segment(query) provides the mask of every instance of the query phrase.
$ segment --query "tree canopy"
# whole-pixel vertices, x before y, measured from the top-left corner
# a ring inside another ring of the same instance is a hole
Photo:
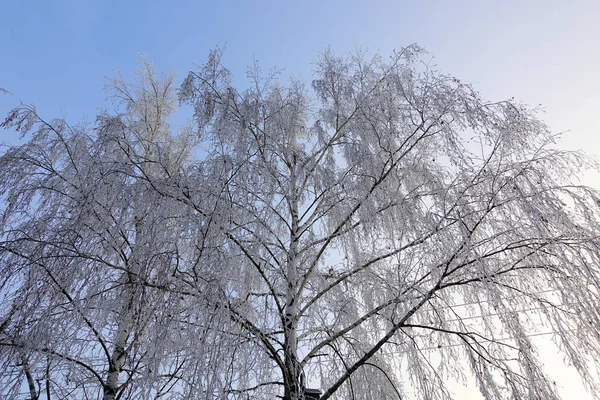
[[[552,326],[556,342],[592,390],[600,392],[589,366],[600,361],[600,268],[600,192],[576,183],[577,173],[597,164],[582,154],[554,149],[554,136],[535,111],[514,101],[486,102],[473,87],[428,65],[419,46],[409,46],[387,57],[357,53],[342,58],[327,50],[317,60],[311,85],[249,68],[247,88],[235,88],[218,49],[175,90],[173,75],[159,76],[147,62],[133,85],[116,78],[107,85],[119,112],[101,112],[93,125],[71,125],[62,119],[43,120],[32,106],[13,109],[1,126],[19,131],[26,140],[21,145],[6,148],[0,159],[0,300],[0,394],[13,399],[26,388],[29,398],[180,399],[305,399],[306,387],[320,387],[323,399],[451,399],[446,380],[471,375],[485,399],[559,399],[531,341],[531,332],[541,325]],[[193,122],[176,131],[167,123],[179,104],[193,107]]]

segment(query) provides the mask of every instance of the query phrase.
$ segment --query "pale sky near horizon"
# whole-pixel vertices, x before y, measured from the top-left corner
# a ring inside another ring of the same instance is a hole
[[[283,69],[285,75],[309,79],[313,60],[329,45],[337,53],[342,54],[361,48],[388,54],[395,49],[415,42],[427,50],[442,71],[474,84],[486,100],[495,101],[512,97],[533,106],[541,104],[546,110],[542,117],[554,132],[568,131],[558,145],[570,149],[582,149],[600,158],[600,0],[515,0],[493,1],[484,0],[362,1],[338,0],[274,1],[191,0],[187,1],[71,0],[15,0],[2,5],[3,17],[0,26],[0,49],[4,59],[0,63],[0,87],[9,90],[13,95],[0,95],[0,119],[19,102],[34,104],[44,118],[65,117],[71,123],[80,122],[84,117],[93,122],[97,110],[106,106],[103,78],[119,70],[131,80],[141,53],[161,71],[175,70],[179,83],[188,71],[203,63],[210,48],[226,45],[225,62],[238,81],[243,81],[245,68],[256,58],[264,69]],[[586,399],[570,378],[563,384],[567,398]],[[585,183],[600,188],[596,175],[588,177]],[[0,130],[0,142],[11,139],[9,133]]]

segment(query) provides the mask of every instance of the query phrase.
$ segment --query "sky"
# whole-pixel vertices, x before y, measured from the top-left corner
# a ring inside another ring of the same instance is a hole
[[[283,69],[282,75],[309,80],[317,54],[330,46],[338,55],[361,49],[388,54],[394,49],[414,43],[423,46],[441,70],[475,86],[487,100],[496,101],[512,97],[531,106],[542,105],[545,111],[542,117],[554,132],[565,132],[557,146],[569,149],[581,149],[600,158],[600,0],[506,0],[502,1],[460,0],[364,0],[248,1],[216,0],[165,1],[95,0],[30,0],[5,2],[0,30],[0,87],[11,91],[10,95],[0,95],[0,118],[21,102],[34,105],[43,118],[65,117],[70,124],[93,119],[98,110],[109,107],[104,90],[104,78],[114,76],[117,69],[131,81],[141,54],[153,62],[159,71],[175,71],[180,82],[188,72],[204,62],[211,47],[226,46],[224,62],[234,75],[234,80],[243,85],[246,67],[257,60],[264,70]],[[584,176],[584,183],[600,188],[599,174]],[[11,132],[0,131],[0,142],[15,140]],[[562,383],[573,395],[577,384]]]
[[[276,68],[293,77],[309,79],[313,61],[328,45],[339,55],[359,48],[390,55],[392,50],[415,42],[424,47],[442,71],[474,84],[486,99],[495,101],[512,97],[531,105],[542,104],[546,111],[543,117],[555,132],[570,131],[561,144],[571,149],[582,148],[600,155],[600,119],[596,117],[600,98],[600,50],[600,2],[596,0],[555,1],[551,0],[488,1],[466,0],[438,1],[431,0],[363,1],[344,0],[316,1],[199,1],[28,0],[7,2],[3,7],[4,18],[0,28],[0,46],[3,56],[0,65],[0,86],[12,92],[12,96],[0,96],[0,116],[19,103],[34,104],[43,117],[65,117],[72,123],[86,118],[93,121],[96,111],[106,105],[103,78],[115,75],[115,70],[132,79],[140,55],[144,55],[160,70],[175,70],[180,80],[196,65],[203,64],[211,47],[226,46],[225,63],[239,83],[244,81],[246,67],[256,59],[264,69]]]

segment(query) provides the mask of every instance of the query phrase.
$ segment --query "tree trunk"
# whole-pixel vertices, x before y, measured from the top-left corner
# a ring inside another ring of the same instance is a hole
[[[285,367],[284,376],[285,387],[284,400],[304,400],[305,385],[302,372],[298,358],[297,351],[297,347],[296,322],[295,318],[297,310],[297,304],[295,299],[286,305],[286,315],[285,319],[286,323],[284,348],[285,358]]]
[[[296,176],[295,172],[296,160],[294,156],[290,182],[291,195],[290,200],[291,210],[291,221],[290,244],[287,263],[287,282],[288,286],[286,296],[284,336],[284,346],[285,364],[284,379],[285,387],[284,400],[304,400],[305,385],[303,375],[298,358],[297,349],[298,298],[300,295],[298,292],[299,281],[298,274],[298,233],[299,229],[298,200],[296,185]]]
[[[114,344],[113,352],[109,361],[109,368],[107,378],[104,389],[104,396],[103,400],[114,400],[119,387],[119,375],[126,360],[127,354],[126,350],[127,342],[133,326],[134,314],[135,290],[135,280],[134,276],[128,272],[124,277],[127,281],[125,288],[128,301],[120,322]],[[136,252],[143,234],[143,218],[139,217],[137,211],[134,218],[135,234],[134,239],[135,247],[130,261],[131,265],[135,265],[138,260],[138,256]]]
[[[26,376],[27,381],[30,394],[30,400],[37,400],[38,396],[36,388],[35,381],[32,376],[28,361],[27,361],[26,357],[22,357],[24,372]]]
[[[132,319],[132,301],[130,301],[128,308],[119,326],[119,329],[115,340],[114,347],[109,364],[109,368],[106,383],[104,389],[104,395],[103,400],[114,400],[118,390],[119,382],[119,375],[123,366],[125,363],[127,354],[126,351],[127,341],[129,336]]]

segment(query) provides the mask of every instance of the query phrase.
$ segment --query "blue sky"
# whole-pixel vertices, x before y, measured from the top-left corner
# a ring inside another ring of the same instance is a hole
[[[462,1],[338,1],[196,1],[31,0],[9,2],[3,6],[4,17],[0,29],[0,46],[3,56],[0,66],[0,86],[12,91],[13,96],[0,96],[0,114],[4,114],[20,101],[34,104],[44,117],[65,116],[73,123],[85,116],[93,120],[96,110],[105,104],[103,78],[119,69],[125,77],[133,77],[139,54],[144,54],[161,70],[176,70],[180,80],[196,64],[203,63],[210,47],[226,45],[225,63],[242,82],[246,66],[256,58],[264,68],[285,68],[284,74],[310,78],[311,63],[320,51],[330,45],[338,54],[361,48],[388,53],[394,48],[416,42],[428,50],[442,70],[474,84],[490,101],[513,97],[530,104],[542,103],[548,109],[545,118],[556,131],[571,129],[574,133],[566,145],[570,147],[587,146],[600,129],[600,123],[595,117],[600,100],[600,80],[597,76],[600,66],[600,4],[597,0],[553,1]]]
[[[264,69],[284,68],[283,74],[308,79],[317,54],[328,46],[341,54],[360,48],[387,53],[404,45],[417,43],[426,48],[441,70],[473,84],[489,101],[513,97],[531,105],[541,104],[547,109],[543,117],[555,132],[570,130],[559,144],[570,149],[581,148],[600,157],[600,0],[509,0],[499,1],[477,0],[396,0],[245,1],[219,0],[160,1],[98,0],[16,0],[3,3],[0,30],[0,85],[13,95],[0,95],[0,117],[21,102],[34,105],[44,118],[65,117],[73,124],[85,118],[92,122],[97,110],[106,106],[103,79],[119,69],[126,78],[132,79],[141,53],[161,71],[174,70],[180,81],[188,71],[204,61],[211,47],[226,45],[225,63],[239,82],[243,82],[245,68],[256,58]],[[11,132],[0,131],[0,141],[11,141]],[[588,178],[586,183],[598,186],[597,175]]]

